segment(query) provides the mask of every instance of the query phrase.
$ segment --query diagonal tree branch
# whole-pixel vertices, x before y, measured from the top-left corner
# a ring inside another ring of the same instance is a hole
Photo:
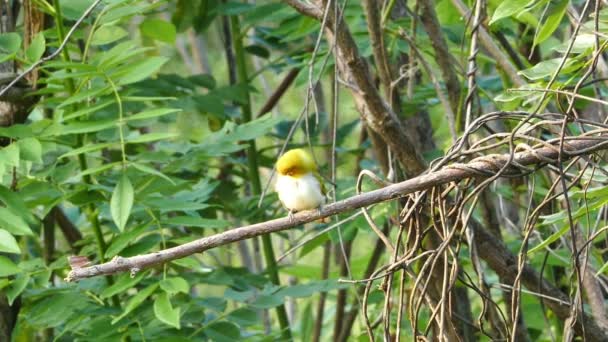
[[[370,74],[368,65],[364,57],[360,54],[354,39],[348,27],[340,15],[336,16],[333,10],[329,10],[326,14],[318,7],[306,4],[296,0],[283,0],[288,4],[301,13],[319,20],[326,15],[325,33],[328,41],[337,47],[336,59],[340,73],[344,81],[351,86],[351,92],[358,110],[368,125],[373,131],[382,136],[409,177],[414,176],[423,172],[426,168],[425,162],[411,140],[406,134],[402,122],[386,101],[382,98]],[[327,0],[319,1],[323,8],[327,7]]]
[[[509,159],[509,154],[503,154],[477,158],[468,163],[451,165],[437,171],[424,174],[414,178],[330,204],[319,210],[306,211],[295,214],[293,219],[281,218],[233,229],[181,245],[153,253],[126,258],[118,257],[109,262],[98,265],[73,269],[67,276],[66,281],[73,281],[96,276],[129,271],[137,272],[142,269],[205,251],[223,245],[269,233],[282,231],[291,228],[326,217],[359,208],[403,197],[409,194],[436,186],[473,177],[486,178],[501,169]],[[599,150],[608,149],[608,137],[581,137],[564,144],[564,158],[593,153]],[[544,163],[548,160],[555,160],[559,152],[557,146],[552,145],[529,151],[515,153],[512,165],[527,165]],[[517,171],[516,166],[511,166],[511,171]]]
[[[435,10],[435,2],[430,0],[420,2],[420,8],[421,12],[420,19],[427,34],[430,40],[435,53],[435,58],[443,79],[444,79],[448,95],[450,105],[453,113],[459,113],[461,90],[461,86],[456,71],[456,59],[450,54],[447,42],[444,35]],[[458,128],[463,126],[457,124]]]
[[[297,11],[302,14],[316,19],[321,20],[323,16],[323,11],[318,7],[309,3],[305,3],[299,0],[283,0],[283,2],[287,4],[293,8]]]

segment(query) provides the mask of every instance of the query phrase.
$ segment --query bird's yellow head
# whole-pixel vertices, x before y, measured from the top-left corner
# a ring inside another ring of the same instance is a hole
[[[295,177],[300,177],[306,174],[317,171],[317,167],[313,158],[308,152],[303,149],[292,149],[281,156],[278,160],[276,165],[277,171],[280,175]]]

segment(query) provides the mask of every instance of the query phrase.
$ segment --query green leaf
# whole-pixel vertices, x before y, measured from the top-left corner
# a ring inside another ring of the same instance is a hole
[[[12,32],[8,33],[4,33],[0,34],[0,53],[6,54],[10,54],[18,52],[21,45],[21,36],[17,33]]]
[[[79,179],[87,175],[90,175],[99,173],[115,167],[116,166],[120,165],[123,163],[121,161],[117,161],[117,162],[105,164],[102,164],[99,166],[87,169],[70,178],[71,179]]]
[[[499,5],[494,12],[490,21],[490,25],[501,19],[514,15],[527,10],[526,6],[532,1],[530,0],[511,0],[507,1],[502,1]]]
[[[226,309],[227,303],[225,299],[224,298],[212,297],[206,297],[201,299],[201,305],[205,307],[207,309],[213,310],[219,313],[221,313]]]
[[[62,126],[60,132],[61,135],[75,134],[90,133],[99,131],[110,128],[115,127],[117,124],[116,120],[98,120],[94,121],[84,121],[76,122],[66,125]]]
[[[240,15],[249,12],[253,11],[257,6],[247,3],[243,3],[235,1],[228,1],[220,5],[218,9],[221,14],[229,16],[234,15]]]
[[[120,19],[138,14],[144,14],[147,10],[159,5],[159,3],[154,3],[150,4],[146,3],[140,4],[133,2],[119,1],[116,5],[108,11],[105,14],[101,19],[102,23],[112,22]]]
[[[141,143],[146,143],[161,140],[166,140],[175,138],[179,136],[179,132],[170,132],[168,133],[152,133],[144,134],[139,136],[131,137],[126,140],[126,143],[132,144]]]
[[[27,325],[40,329],[64,325],[71,320],[72,316],[78,311],[80,313],[84,310],[90,309],[89,303],[83,291],[77,291],[73,290],[69,292],[63,289],[52,288],[47,290],[47,292],[42,292],[45,296],[39,300],[28,303],[28,312],[27,316],[28,320]]]
[[[161,280],[160,285],[161,289],[163,289],[167,294],[172,295],[176,294],[180,292],[185,294],[189,294],[190,286],[186,280],[180,277],[172,277]]]
[[[129,33],[122,28],[118,26],[112,25],[104,25],[95,31],[91,40],[91,45],[103,45],[107,44],[112,43],[121,39]]]
[[[63,120],[66,121],[80,117],[89,114],[93,113],[102,109],[109,106],[110,105],[115,104],[115,99],[105,101],[101,102],[94,106],[87,106],[83,108],[64,116]]]
[[[25,221],[21,217],[14,214],[8,209],[4,207],[0,207],[0,228],[2,228],[14,235],[34,235],[30,228]]]
[[[58,105],[58,109],[62,108],[74,103],[80,102],[86,100],[97,98],[106,92],[110,90],[110,86],[106,86],[102,87],[96,87],[85,90],[73,95],[69,97],[64,101]]]
[[[13,304],[15,299],[25,290],[30,279],[30,275],[25,273],[21,273],[15,277],[15,278],[7,288],[6,290],[6,294],[8,301],[9,305]]]
[[[60,159],[85,153],[89,153],[110,147],[116,144],[117,143],[100,143],[96,144],[88,144],[65,153],[62,155],[57,158]]]
[[[22,253],[17,242],[15,238],[7,231],[3,229],[0,229],[0,252],[18,254]]]
[[[188,216],[177,216],[162,220],[163,224],[183,226],[190,227],[211,228],[216,229],[221,229],[226,228],[230,226],[229,222],[225,220],[215,219],[207,219],[198,217]]]
[[[553,0],[551,5],[547,18],[535,37],[534,41],[533,46],[537,46],[539,44],[543,42],[552,35],[554,31],[558,28],[566,12],[570,0],[559,0],[558,4],[553,4]]]
[[[246,47],[245,46],[245,51],[251,54],[264,59],[268,59],[270,56],[270,51],[265,47],[261,45],[257,44],[253,44]]]
[[[20,151],[21,159],[31,161],[37,163],[42,163],[42,147],[38,139],[34,138],[26,138],[18,141],[17,143]]]
[[[518,72],[530,80],[538,80],[552,75],[561,63],[561,58],[556,58],[552,59],[548,59],[538,63],[531,68],[524,70]],[[568,72],[574,66],[576,62],[572,59],[568,59],[565,64],[562,72]]]
[[[128,301],[122,314],[112,320],[111,325],[115,324],[123,318],[125,317],[131,312],[141,305],[158,287],[158,283],[154,283],[140,291]]]
[[[20,152],[17,144],[13,143],[0,149],[0,165],[3,163],[9,166],[15,166],[15,167],[19,166]]]
[[[36,34],[30,43],[30,44],[25,53],[27,60],[31,63],[35,63],[43,56],[46,46],[45,38],[42,32]]]
[[[69,19],[74,20],[78,19],[84,12],[93,2],[95,0],[61,0],[61,9],[65,17]]]
[[[205,203],[201,203],[185,200],[177,199],[169,197],[149,197],[143,201],[143,205],[144,204],[152,208],[158,209],[162,212],[175,211],[192,211],[201,210],[209,207],[210,205]],[[204,221],[199,221],[192,219],[196,222],[206,222]],[[179,220],[175,222],[187,222]]]
[[[256,299],[251,305],[256,308],[261,309],[270,309],[278,306],[283,304],[284,301],[282,296],[278,295],[274,294],[276,295],[261,295],[258,297]]]
[[[180,329],[180,307],[173,308],[171,304],[167,293],[160,293],[156,298],[154,302],[154,313],[157,319],[164,323],[176,328],[176,329]]]
[[[608,262],[607,262],[596,272],[596,276],[604,273],[608,268]]]
[[[207,327],[203,332],[212,340],[218,342],[229,342],[241,340],[240,339],[241,336],[239,327],[232,323],[224,321],[220,321],[212,324]]]
[[[147,37],[167,43],[171,44],[175,44],[176,34],[176,30],[175,26],[171,23],[161,19],[153,18],[149,18],[140,23],[140,30],[143,36],[147,36]]]
[[[123,231],[129,217],[133,205],[134,195],[133,187],[129,179],[124,172],[121,178],[115,188],[112,195],[110,204],[111,208],[111,215],[116,225],[120,231]]]
[[[127,70],[117,77],[121,78],[117,84],[125,85],[137,82],[147,78],[158,71],[162,65],[164,65],[169,59],[165,57],[156,57],[158,56],[148,58],[140,62]]]
[[[148,110],[126,117],[124,121],[129,121],[149,119],[158,117],[178,112],[182,111],[181,109],[171,108],[158,108],[154,109]]]
[[[226,317],[229,321],[233,322],[243,327],[252,326],[258,324],[258,315],[256,311],[249,308],[240,308],[233,311]]]
[[[0,199],[9,210],[14,213],[18,213],[27,221],[31,223],[37,222],[36,220],[30,211],[26,204],[18,193],[12,191],[6,187],[0,184]]]
[[[543,249],[550,244],[558,239],[567,232],[569,231],[570,226],[566,224],[558,231],[552,234],[546,239],[544,240],[539,244],[528,250],[528,254],[530,254],[534,253],[539,250]]]
[[[175,182],[167,176],[161,172],[153,168],[143,164],[132,162],[128,165],[133,167],[142,172],[150,174],[157,176],[166,180],[170,183],[174,185],[175,185]]]
[[[121,275],[117,281],[112,285],[106,288],[101,292],[100,297],[101,299],[105,299],[124,292],[130,289],[140,282],[144,278],[145,272],[138,272],[136,276],[132,278],[129,274],[125,274]]]
[[[195,84],[195,85],[209,89],[214,89],[216,86],[216,82],[212,75],[206,74],[198,74],[200,75],[195,75],[188,77],[188,81],[189,81]]]
[[[291,297],[300,298],[309,297],[318,292],[326,292],[331,291],[336,289],[340,289],[349,287],[349,284],[339,283],[335,280],[324,280],[320,281],[316,281],[310,282],[306,284],[299,284],[283,288],[274,295],[287,296]]]
[[[210,135],[200,146],[209,156],[219,156],[241,150],[246,148],[247,144],[238,144],[239,141],[251,140],[266,134],[277,124],[282,120],[268,116],[264,116],[250,122],[238,126],[228,121],[221,130]]]
[[[267,20],[271,14],[275,13],[282,9],[286,9],[286,5],[283,3],[277,2],[279,3],[260,4],[256,4],[255,8],[245,14],[243,20],[243,24],[248,25],[254,24],[260,21]]]
[[[144,223],[136,228],[122,233],[113,239],[105,254],[106,258],[112,258],[124,249],[129,243],[133,242],[148,229],[150,223]]]
[[[0,127],[0,136],[12,138],[17,139],[21,138],[30,137],[34,135],[31,125],[15,124],[9,127]]]
[[[5,277],[16,274],[21,272],[21,270],[8,258],[4,256],[0,255],[0,277]]]
[[[20,50],[22,40],[20,35],[14,32],[9,33],[4,33],[0,34],[0,63],[10,59],[14,58],[15,54]]]

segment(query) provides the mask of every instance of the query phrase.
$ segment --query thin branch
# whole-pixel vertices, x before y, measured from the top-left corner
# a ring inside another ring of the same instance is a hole
[[[289,88],[296,78],[299,73],[300,69],[298,68],[292,68],[288,73],[276,89],[267,100],[262,107],[258,112],[256,117],[259,117],[272,111],[278,102]]]
[[[129,271],[135,273],[142,269],[184,257],[220,246],[269,233],[282,231],[306,223],[333,215],[378,203],[403,197],[409,194],[443,184],[454,182],[473,177],[482,178],[487,178],[499,170],[511,159],[509,168],[522,167],[527,165],[543,163],[557,158],[559,151],[553,146],[545,146],[534,150],[514,153],[512,160],[510,154],[492,155],[475,159],[465,164],[454,164],[432,172],[401,182],[330,204],[318,210],[305,211],[295,214],[292,219],[285,217],[229,230],[224,232],[160,251],[126,258],[118,257],[107,263],[81,268],[74,268],[68,275],[65,281],[73,281],[96,276]],[[608,149],[608,140],[598,141],[598,138],[607,138],[607,136],[583,138],[564,143],[563,158],[592,153],[601,150]]]
[[[75,245],[79,241],[83,239],[81,232],[78,230],[66,215],[61,208],[56,206],[50,211],[54,216],[57,223],[64,236],[71,248],[75,251],[79,250],[79,247]]]
[[[495,59],[497,64],[511,80],[516,87],[524,86],[528,83],[517,73],[517,70],[506,54],[505,54],[495,42],[484,27],[480,25],[479,30],[479,43],[486,50],[488,55]],[[461,15],[467,18],[471,15],[470,10],[462,0],[451,0],[452,4],[457,8]]]

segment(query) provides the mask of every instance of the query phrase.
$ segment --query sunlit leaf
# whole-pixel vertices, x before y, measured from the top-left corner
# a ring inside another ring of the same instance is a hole
[[[22,271],[8,258],[4,256],[0,255],[0,277],[4,277],[16,274]]]
[[[4,229],[0,229],[0,252],[18,254],[22,253],[17,242],[13,235]]]
[[[112,217],[119,230],[123,231],[127,222],[133,205],[134,195],[133,187],[129,179],[124,172],[115,188],[112,195],[110,204]]]
[[[112,320],[112,324],[115,324],[130,313],[141,305],[149,296],[153,294],[158,287],[158,283],[154,283],[145,288],[141,290],[127,302],[121,315],[118,316]]]
[[[25,53],[26,57],[29,62],[36,62],[43,56],[46,46],[45,38],[42,32],[36,34],[30,43],[30,44]]]
[[[546,19],[535,37],[534,41],[533,46],[536,46],[544,41],[551,36],[558,27],[562,20],[566,12],[568,5],[571,2],[568,0],[558,0],[557,3],[551,1],[549,12]]]
[[[15,278],[7,288],[5,292],[8,300],[9,305],[13,305],[16,298],[24,291],[27,286],[30,279],[30,275],[25,273],[20,273]]]
[[[164,65],[169,59],[165,57],[151,57],[142,61],[131,67],[125,71],[120,75],[116,75],[119,79],[119,85],[125,85],[133,83],[140,81],[149,77],[158,71],[162,65]]]
[[[140,30],[144,36],[167,43],[172,44],[175,42],[176,36],[176,30],[175,26],[171,23],[161,19],[155,18],[149,18],[140,23]]]
[[[176,294],[180,292],[185,294],[189,293],[190,286],[186,280],[180,277],[172,277],[161,280],[160,285],[161,289],[162,289],[169,294],[172,295]]]
[[[105,25],[97,29],[93,35],[91,42],[92,45],[103,45],[111,43],[121,39],[126,36],[128,32],[119,26],[111,25]]]
[[[156,298],[154,302],[154,311],[156,318],[160,320],[160,321],[178,329],[180,329],[180,307],[173,308],[170,301],[167,293],[160,293]]]
[[[14,235],[33,235],[32,231],[22,217],[16,215],[8,209],[4,207],[0,207],[0,228],[4,229]]]

